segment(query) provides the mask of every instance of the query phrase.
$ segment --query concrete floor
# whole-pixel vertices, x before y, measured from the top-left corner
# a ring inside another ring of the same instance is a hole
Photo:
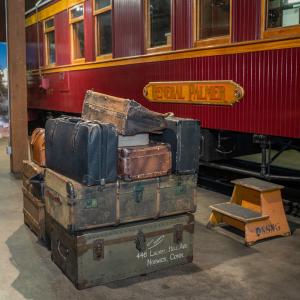
[[[245,247],[240,239],[234,239],[216,230],[209,230],[205,227],[208,217],[210,204],[225,201],[226,197],[216,193],[199,189],[194,248],[194,263],[189,265],[181,266],[144,276],[121,281],[81,291],[76,290],[71,283],[52,262],[48,250],[39,243],[29,229],[23,224],[21,184],[20,180],[15,180],[9,173],[9,159],[5,152],[6,140],[0,140],[0,300],[31,299],[35,300],[62,299],[66,300],[85,299],[91,300],[98,299],[213,299],[300,299],[300,219],[289,220],[294,235],[287,238],[278,238],[257,244],[250,248]]]

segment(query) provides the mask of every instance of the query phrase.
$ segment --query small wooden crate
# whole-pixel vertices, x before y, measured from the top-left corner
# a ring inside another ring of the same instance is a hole
[[[44,240],[46,239],[45,228],[45,207],[44,203],[40,200],[33,196],[31,192],[26,189],[27,188],[22,187],[23,195],[23,204],[24,222],[37,236],[40,240]]]

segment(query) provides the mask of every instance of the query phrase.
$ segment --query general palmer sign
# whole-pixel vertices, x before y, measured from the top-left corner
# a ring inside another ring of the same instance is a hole
[[[227,80],[229,81],[193,81],[171,82],[150,82],[144,89],[144,97],[150,101],[162,103],[166,102],[173,103],[199,104],[218,105],[232,105],[244,97],[244,89],[239,85],[233,81]]]

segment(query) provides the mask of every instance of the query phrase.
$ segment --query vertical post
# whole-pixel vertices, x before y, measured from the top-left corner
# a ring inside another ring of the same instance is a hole
[[[10,144],[11,154],[10,158],[11,172],[17,174],[22,172],[22,161],[28,158],[28,130],[27,107],[26,67],[25,44],[25,0],[6,0],[7,24],[8,59],[9,102],[10,108]]]

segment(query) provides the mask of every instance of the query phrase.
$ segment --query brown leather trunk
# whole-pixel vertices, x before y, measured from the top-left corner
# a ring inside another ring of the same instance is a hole
[[[119,148],[119,154],[118,173],[119,177],[120,177],[127,181],[144,179],[167,175],[171,172],[171,152],[169,144],[151,144],[147,146],[127,147]]]
[[[91,91],[87,91],[84,102],[82,112],[82,118],[86,120],[94,120],[114,124],[117,128],[118,133],[122,135],[133,135],[141,133],[154,132],[160,131],[166,128],[167,125],[165,119],[166,115],[151,111],[141,105],[135,101],[111,96]]]
[[[46,165],[45,152],[45,129],[41,128],[36,128],[33,132],[31,138],[31,148],[32,160],[37,164],[42,167],[45,167]]]

